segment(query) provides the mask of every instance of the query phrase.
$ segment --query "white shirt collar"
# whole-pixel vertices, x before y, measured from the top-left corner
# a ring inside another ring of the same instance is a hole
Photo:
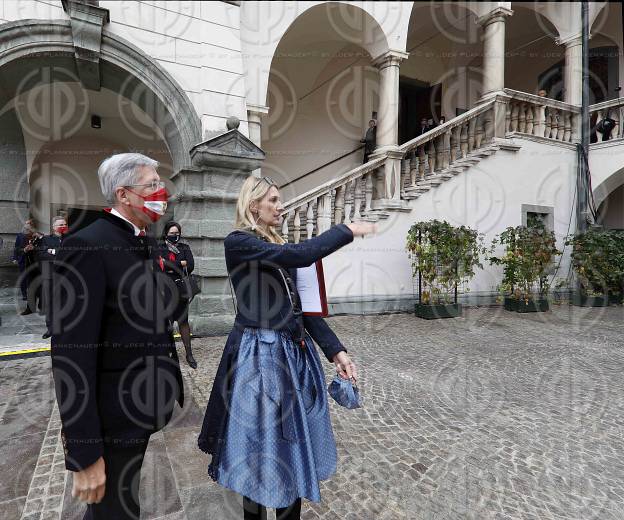
[[[123,220],[131,224],[134,230],[134,235],[137,237],[142,230],[133,223],[130,221],[114,208],[111,208],[110,213]]]

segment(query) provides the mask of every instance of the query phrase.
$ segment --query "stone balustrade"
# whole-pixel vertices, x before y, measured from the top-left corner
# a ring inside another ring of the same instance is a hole
[[[548,98],[509,89],[504,89],[504,93],[508,96],[505,119],[505,133],[517,133],[552,139],[563,142],[575,142],[580,138],[579,129],[580,107]]]
[[[609,117],[616,121],[616,125],[611,134],[611,139],[619,139],[624,138],[624,98],[619,98],[607,101],[606,101],[589,106],[590,114],[590,120],[595,124],[604,118]]]

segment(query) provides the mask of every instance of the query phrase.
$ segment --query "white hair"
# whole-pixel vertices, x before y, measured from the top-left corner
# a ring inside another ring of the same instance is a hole
[[[57,221],[59,221],[62,220],[66,222],[66,218],[65,217],[61,215],[58,215],[53,217],[51,223],[53,228]]]
[[[153,167],[155,170],[159,165],[158,161],[152,159],[142,154],[136,153],[123,153],[113,155],[104,160],[99,167],[98,174],[100,184],[102,192],[107,202],[112,205],[117,202],[115,192],[118,187],[123,186],[129,186],[138,182],[139,174],[138,169],[144,166]]]

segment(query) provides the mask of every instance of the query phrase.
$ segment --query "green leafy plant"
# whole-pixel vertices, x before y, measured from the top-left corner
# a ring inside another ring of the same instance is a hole
[[[412,273],[415,278],[420,274],[422,287],[421,303],[426,304],[451,303],[453,299],[455,288],[474,276],[476,267],[481,268],[480,255],[485,254],[486,250],[483,244],[483,235],[465,226],[455,227],[445,221],[432,220],[414,223],[408,231],[406,249],[412,262]]]
[[[536,296],[543,297],[547,294],[549,289],[548,272],[556,256],[562,254],[556,247],[556,240],[553,232],[546,229],[542,222],[537,219],[530,227],[525,226],[509,227],[493,240],[490,250],[491,255],[499,245],[505,247],[503,256],[490,256],[489,261],[491,265],[503,265],[502,291],[516,299],[528,301]]]
[[[624,231],[616,230],[609,230],[591,229],[582,234],[569,236],[565,245],[572,245],[571,257],[573,266],[580,282],[581,291],[585,296],[616,295],[621,295],[624,282]]]

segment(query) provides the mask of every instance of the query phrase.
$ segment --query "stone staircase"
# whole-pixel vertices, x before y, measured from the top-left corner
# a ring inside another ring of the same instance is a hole
[[[290,242],[295,243],[316,236],[335,224],[361,220],[373,222],[388,218],[393,211],[412,211],[411,201],[477,166],[483,160],[500,150],[517,151],[521,147],[508,137],[524,138],[552,144],[563,143],[568,147],[578,138],[579,107],[517,91],[507,89],[481,101],[474,108],[417,137],[398,147],[387,147],[376,152],[368,162],[286,202],[281,235]]]

